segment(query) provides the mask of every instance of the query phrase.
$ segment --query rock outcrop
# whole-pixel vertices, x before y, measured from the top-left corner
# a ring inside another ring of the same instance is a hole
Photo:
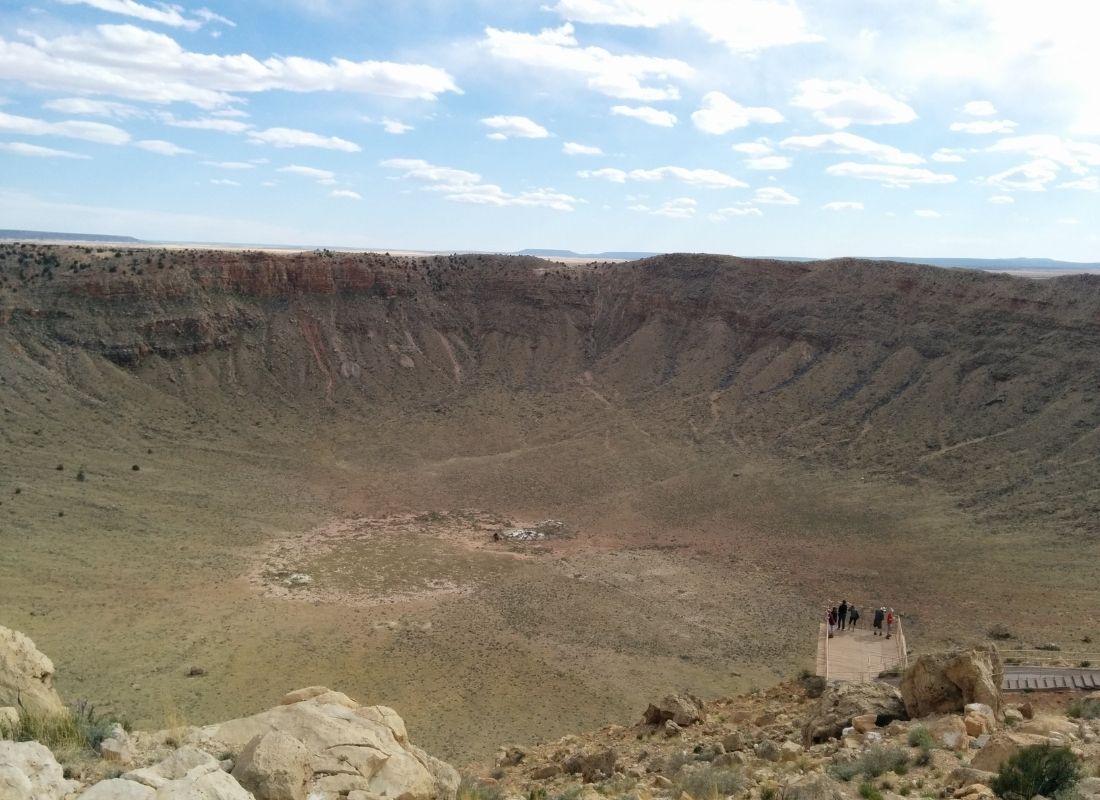
[[[1000,718],[1002,711],[1001,685],[1003,678],[1003,667],[997,648],[989,647],[957,652],[920,655],[903,676],[900,687],[906,710],[910,717],[916,718],[934,714],[962,712],[969,703],[980,703],[989,707],[996,718]]]
[[[51,660],[37,649],[32,640],[22,633],[0,626],[0,705],[21,708],[36,714],[60,713],[65,707],[53,686],[54,665]]]
[[[821,774],[806,776],[783,788],[779,795],[780,800],[844,800],[845,796],[837,783],[826,776]]]
[[[705,717],[702,701],[691,695],[666,695],[659,703],[649,705],[642,718],[646,724],[657,725],[670,721],[681,727],[704,721]]]
[[[210,752],[226,751],[243,764],[239,776],[266,791],[288,792],[302,775],[306,775],[306,793],[312,798],[334,797],[356,790],[396,800],[453,800],[459,780],[456,770],[409,743],[404,723],[394,710],[382,706],[362,707],[344,694],[317,687],[290,695],[307,698],[274,707],[256,715],[199,728],[188,740]],[[271,795],[271,799],[285,797],[298,798],[293,793]],[[298,763],[302,752],[308,757],[308,764]]]
[[[79,788],[79,784],[64,777],[63,769],[49,749],[37,742],[22,742],[0,741],[0,799],[5,800],[65,800]]]
[[[854,718],[874,715],[877,725],[884,725],[894,720],[907,718],[905,706],[897,689],[885,683],[854,683],[839,681],[829,685],[818,700],[815,708],[810,712],[803,730],[804,743],[808,745],[831,738],[839,737],[845,728],[851,726]]]
[[[297,739],[277,731],[270,731],[253,738],[237,758],[232,774],[243,786],[251,791],[258,800],[305,800],[308,786],[313,774],[309,752]]]

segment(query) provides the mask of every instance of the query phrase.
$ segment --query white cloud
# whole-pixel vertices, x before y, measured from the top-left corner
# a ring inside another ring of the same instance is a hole
[[[932,160],[941,163],[961,163],[966,161],[958,148],[940,148],[931,155]]]
[[[560,0],[552,9],[565,18],[582,23],[616,25],[630,27],[655,28],[677,23],[690,25],[705,33],[712,42],[721,43],[735,53],[753,53],[773,47],[821,41],[821,37],[808,32],[804,15],[795,3],[788,0],[681,0],[673,3],[662,0]]]
[[[194,119],[177,119],[171,113],[161,112],[156,115],[157,119],[170,126],[187,129],[208,130],[231,134],[242,133],[252,129],[251,125],[236,119],[205,117]]]
[[[934,210],[926,209],[918,209],[914,211],[914,215],[923,218],[940,218],[942,215],[938,212]]]
[[[733,151],[752,156],[760,156],[772,153],[774,150],[770,140],[766,138],[759,138],[752,142],[739,143],[731,146]]]
[[[954,183],[958,179],[953,175],[936,173],[928,169],[886,164],[862,164],[850,162],[844,162],[829,167],[825,170],[828,175],[839,177],[850,177],[877,181],[886,186],[895,187],[907,187],[914,184],[943,184]]]
[[[988,203],[1002,205],[1013,204],[1015,201],[1013,197],[1005,195],[996,195],[988,198]]]
[[[692,216],[696,213],[697,201],[691,198],[685,197],[681,197],[666,201],[663,205],[651,212],[652,214],[669,218],[688,218]]]
[[[574,142],[564,142],[562,148],[562,152],[567,155],[577,155],[596,156],[603,155],[602,149],[596,146],[586,145]]]
[[[955,122],[950,125],[950,130],[954,132],[960,132],[977,135],[998,134],[1012,133],[1017,126],[1016,122],[1009,120],[994,120],[992,121],[979,121]]]
[[[310,132],[294,129],[278,127],[259,131],[248,131],[249,141],[256,143],[269,144],[278,148],[309,147],[347,152],[360,152],[360,145],[338,137],[325,136]]]
[[[792,159],[784,156],[771,155],[751,158],[745,161],[745,166],[750,169],[757,170],[767,170],[771,171],[789,169],[792,165]]]
[[[615,168],[603,168],[596,170],[582,170],[577,173],[578,177],[589,179],[591,178],[607,180],[614,183],[625,183],[627,178],[627,173],[623,170]]]
[[[156,8],[139,3],[134,0],[58,0],[67,5],[87,5],[102,11],[136,18],[141,20],[194,31],[200,28],[204,20],[185,18],[178,6],[161,4]],[[211,18],[225,20],[210,12]]]
[[[1080,224],[1080,220],[1076,218],[1061,218],[1057,220],[1057,224],[1068,225],[1075,225]]]
[[[40,146],[22,142],[16,142],[6,143],[0,142],[0,151],[23,157],[81,159],[89,159],[90,156],[69,151]]]
[[[923,163],[924,159],[918,155],[904,152],[893,146],[881,143],[844,131],[823,134],[789,137],[779,142],[782,148],[791,150],[856,155],[889,164],[910,165]]]
[[[654,126],[663,127],[674,127],[677,122],[677,117],[673,113],[647,106],[635,107],[616,105],[611,108],[612,114],[634,118]]]
[[[499,206],[542,207],[563,211],[573,211],[576,205],[585,201],[568,194],[559,192],[552,188],[538,188],[517,193],[508,193],[497,185],[483,183],[480,174],[449,167],[434,165],[421,159],[396,158],[380,161],[380,167],[402,171],[401,178],[426,183],[425,190],[442,193],[447,200],[470,204]]]
[[[43,108],[67,114],[78,114],[124,118],[139,116],[143,113],[134,106],[122,103],[86,98],[57,98],[43,103]]]
[[[433,100],[445,92],[460,92],[449,72],[429,65],[371,61],[358,62],[340,58],[326,62],[300,57],[269,57],[261,60],[247,53],[220,55],[188,51],[169,36],[128,25],[100,25],[92,29],[50,38],[28,33],[26,43],[0,37],[0,80],[9,80],[43,89],[66,92],[107,94],[132,100],[159,103],[185,102],[209,109],[223,108],[239,100],[237,94],[278,90],[296,92],[336,91]]]
[[[634,169],[629,172],[629,178],[634,181],[651,182],[658,182],[667,179],[705,188],[740,188],[747,187],[746,183],[725,173],[711,169],[693,169],[674,166],[666,166],[652,169]]]
[[[495,58],[516,62],[543,72],[549,71],[571,73],[583,78],[590,89],[605,95],[621,99],[649,102],[677,99],[680,91],[667,81],[688,78],[695,72],[686,62],[676,59],[614,54],[600,47],[581,47],[574,34],[573,26],[567,23],[557,28],[541,30],[537,35],[487,27],[481,45]],[[648,85],[651,79],[662,82],[660,86]]]
[[[1100,166],[1100,144],[1072,140],[1049,134],[1005,138],[998,141],[987,148],[987,152],[1000,153],[1024,154],[1035,159],[1047,159],[1067,168],[1078,174],[1084,174],[1090,166]]]
[[[791,205],[798,205],[800,200],[783,189],[778,187],[764,187],[756,190],[753,199],[754,202],[764,204]]]
[[[1076,180],[1060,183],[1057,188],[1072,189],[1094,192],[1100,191],[1100,176],[1092,175],[1087,177]]]
[[[130,135],[123,129],[103,123],[78,120],[58,122],[48,122],[40,119],[11,115],[0,112],[0,132],[37,136],[53,136],[78,139],[102,144],[121,145],[130,141]]]
[[[212,185],[227,186],[239,187],[241,185],[239,182],[229,179],[211,179],[210,182]]]
[[[150,152],[168,156],[174,156],[188,154],[192,153],[193,151],[165,140],[149,139],[135,142],[135,146]]]
[[[859,201],[833,201],[827,203],[822,206],[822,210],[837,211],[864,211],[864,204]]]
[[[675,166],[664,166],[651,169],[634,169],[628,172],[617,168],[606,168],[595,170],[582,170],[577,172],[578,177],[608,180],[615,183],[625,183],[628,179],[632,181],[650,183],[670,180],[704,188],[743,188],[749,185],[728,174],[712,169],[694,169]]]
[[[791,100],[791,105],[812,111],[815,118],[824,124],[837,129],[845,128],[853,124],[882,125],[908,123],[918,118],[916,112],[904,102],[874,87],[864,79],[857,81],[811,79],[800,82],[798,94]]]
[[[400,121],[389,118],[384,118],[381,123],[385,132],[394,135],[401,135],[410,131],[414,130],[414,126],[406,124]]]
[[[718,222],[738,217],[762,217],[763,213],[761,209],[750,206],[739,206],[722,208],[708,215],[708,219]]]
[[[721,92],[712,91],[703,96],[700,109],[692,113],[691,117],[695,127],[706,133],[718,135],[756,123],[773,124],[785,121],[784,117],[776,110],[766,107],[745,107]]]
[[[1047,185],[1057,179],[1060,165],[1049,159],[1037,159],[1032,161],[1006,170],[986,178],[985,182],[1004,191],[1029,191],[1036,192],[1045,191]]]
[[[203,165],[209,166],[221,169],[236,170],[241,170],[252,169],[257,165],[251,162],[231,161],[201,161]]]
[[[481,119],[482,123],[494,131],[489,137],[494,139],[523,138],[546,138],[550,136],[549,130],[524,116],[497,115]]]
[[[335,173],[329,170],[322,169],[299,165],[288,165],[277,169],[278,172],[290,174],[313,179],[323,183],[331,183],[335,181]]]
[[[969,101],[963,108],[963,113],[972,116],[994,116],[997,112],[995,106],[989,101],[982,100],[980,101]]]
[[[334,190],[330,192],[329,197],[331,198],[357,200],[361,200],[362,196],[355,191],[340,189],[342,190]]]

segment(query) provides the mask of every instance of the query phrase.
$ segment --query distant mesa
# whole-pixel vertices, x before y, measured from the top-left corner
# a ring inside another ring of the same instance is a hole
[[[531,256],[546,258],[560,258],[605,260],[609,259],[620,260],[637,260],[652,257],[660,254],[655,252],[613,251],[608,251],[597,253],[578,253],[570,250],[558,249],[547,249],[529,248],[517,252],[516,255]]]
[[[91,242],[116,242],[139,243],[143,240],[128,236],[101,234],[39,231],[27,230],[0,229],[0,240],[33,241],[68,241]]]

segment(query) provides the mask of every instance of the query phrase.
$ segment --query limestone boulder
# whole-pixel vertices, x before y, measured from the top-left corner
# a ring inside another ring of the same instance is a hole
[[[602,749],[593,751],[579,751],[572,754],[563,760],[562,765],[563,771],[569,774],[579,774],[585,782],[594,782],[610,778],[614,773],[617,762],[617,753],[611,749]]]
[[[962,751],[967,749],[969,745],[969,735],[964,719],[954,715],[947,715],[927,721],[924,726],[937,746],[949,750]]]
[[[845,728],[850,727],[854,718],[874,715],[877,726],[885,725],[896,719],[906,719],[906,709],[898,690],[888,684],[879,682],[861,683],[838,681],[828,686],[808,715],[803,731],[803,739],[806,746],[840,736]]]
[[[339,792],[359,790],[395,800],[453,800],[459,781],[457,772],[450,766],[409,743],[404,722],[393,710],[382,706],[361,707],[345,695],[318,686],[287,695],[282,704],[259,714],[199,728],[193,736],[193,743],[209,752],[228,751],[238,760],[250,743],[270,733],[278,733],[297,741],[308,755],[312,775],[307,782],[307,796],[312,792],[334,792],[330,785],[340,784]]]
[[[1072,720],[1062,717],[1047,715],[1039,715],[1016,726],[1015,732],[1047,736],[1058,734],[1068,737],[1076,737],[1079,732],[1078,724]]]
[[[971,768],[992,772],[999,772],[1006,761],[1024,748],[1035,745],[1044,745],[1050,743],[1047,737],[1031,734],[1002,731],[991,736],[990,740],[975,756],[971,762]]]
[[[782,788],[779,794],[779,800],[845,800],[845,795],[838,784],[824,774],[818,774],[804,777]]]
[[[115,778],[96,783],[78,796],[78,800],[154,800],[157,791],[143,784],[119,778]]]
[[[313,775],[310,753],[297,739],[277,731],[272,731],[256,737],[247,744],[242,752],[237,756],[232,774],[242,786],[251,791],[258,800],[305,800],[309,782]]]
[[[702,701],[692,695],[667,695],[658,703],[649,705],[643,716],[643,720],[646,724],[659,725],[667,721],[673,721],[677,726],[685,727],[695,723],[705,721],[705,714]]]
[[[130,771],[122,775],[124,779],[144,785],[157,790],[170,782],[182,779],[189,775],[196,775],[219,769],[218,762],[206,752],[192,746],[184,746],[175,751],[165,759],[154,765]]]
[[[23,708],[35,714],[53,714],[62,712],[66,709],[53,685],[54,665],[48,657],[39,651],[30,638],[20,632],[0,626],[0,706]]]
[[[253,794],[245,789],[229,774],[219,769],[213,771],[196,774],[189,773],[182,778],[168,782],[156,791],[153,800],[256,800]]]
[[[80,789],[79,783],[64,778],[63,770],[49,749],[37,742],[0,741],[0,797],[4,800],[62,800]]]
[[[903,676],[900,688],[907,712],[911,718],[963,711],[967,704],[980,703],[989,707],[996,718],[1000,717],[1002,710],[1001,686],[1003,678],[1003,665],[995,647],[920,655]]]

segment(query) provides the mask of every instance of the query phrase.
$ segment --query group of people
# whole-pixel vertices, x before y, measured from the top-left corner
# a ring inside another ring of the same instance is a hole
[[[846,600],[842,600],[839,606],[832,602],[826,608],[826,621],[828,625],[828,636],[832,639],[836,631],[855,630],[861,615],[855,604],[849,604]],[[884,635],[888,639],[892,637],[893,629],[897,619],[893,608],[882,606],[874,610],[872,625],[873,629],[873,635],[878,636]]]

